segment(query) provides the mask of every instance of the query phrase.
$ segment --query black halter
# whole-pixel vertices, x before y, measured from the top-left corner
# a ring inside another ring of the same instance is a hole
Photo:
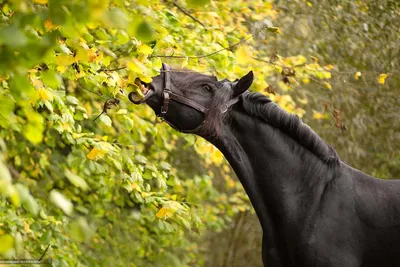
[[[194,101],[183,96],[177,94],[172,91],[173,86],[171,82],[170,73],[172,70],[168,64],[162,63],[162,70],[164,73],[164,87],[162,92],[163,98],[163,102],[159,116],[162,120],[166,122],[172,127],[177,130],[182,132],[189,133],[195,132],[204,124],[205,120],[197,127],[192,130],[181,130],[177,127],[167,120],[165,118],[166,113],[168,112],[168,108],[170,99],[171,99],[186,105],[203,113],[206,115],[209,109],[199,104]],[[233,105],[239,101],[239,95],[225,103],[221,109],[221,113],[225,113],[229,108],[229,107]]]
[[[176,94],[172,89],[173,87],[170,75],[173,71],[168,64],[162,63],[162,71],[164,74],[164,85],[162,90],[163,102],[161,107],[161,111],[158,115],[162,120],[166,122],[175,129],[179,131],[187,133],[191,133],[196,131],[203,125],[205,120],[197,127],[192,130],[181,130],[166,119],[165,117],[168,111],[169,104],[170,100],[173,100],[188,106],[206,115],[209,109],[196,102],[181,95]],[[225,113],[229,108],[231,106],[238,102],[240,95],[226,102],[221,109],[221,113]],[[144,98],[138,101],[133,98],[133,93],[130,93],[128,97],[132,102],[136,104],[140,104],[146,101],[148,97],[152,96],[152,92],[147,92]]]
[[[205,114],[207,113],[208,109],[197,103],[192,100],[189,99],[177,94],[172,91],[172,85],[170,75],[171,70],[170,66],[164,63],[162,65],[162,70],[164,73],[164,86],[162,94],[163,96],[163,103],[159,117],[164,118],[165,115],[168,111],[169,100],[171,99],[186,105],[199,111]]]

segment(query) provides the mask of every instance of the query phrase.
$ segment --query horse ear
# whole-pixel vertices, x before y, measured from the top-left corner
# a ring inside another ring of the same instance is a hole
[[[246,75],[239,79],[239,81],[234,85],[233,90],[234,90],[233,97],[236,97],[240,95],[246,91],[247,90],[248,90],[252,83],[254,78],[254,75],[252,71],[251,71],[246,74]]]

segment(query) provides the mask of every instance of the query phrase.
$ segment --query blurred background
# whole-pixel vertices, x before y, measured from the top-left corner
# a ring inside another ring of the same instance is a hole
[[[178,133],[165,124],[159,124],[149,107],[131,105],[125,96],[131,91],[140,92],[134,81],[138,77],[146,82],[158,73],[163,61],[177,68],[187,68],[222,78],[235,79],[253,69],[256,79],[250,90],[265,94],[287,111],[295,113],[328,143],[334,147],[342,160],[368,174],[385,179],[400,178],[400,61],[400,3],[396,1],[350,1],[340,0],[302,1],[230,1],[190,0],[186,1],[110,0],[99,1],[14,0],[0,2],[0,220],[0,258],[39,258],[49,244],[45,258],[52,258],[52,266],[207,266],[218,267],[261,266],[261,229],[250,203],[235,175],[219,151],[199,137]]]

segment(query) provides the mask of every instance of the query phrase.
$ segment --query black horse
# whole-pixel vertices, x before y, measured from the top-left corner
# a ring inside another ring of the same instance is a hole
[[[145,90],[145,98],[140,101],[135,100],[135,95],[131,93],[128,97],[136,104],[145,102],[161,117],[173,127],[182,132],[191,132],[201,136],[219,148],[233,168],[245,189],[255,209],[263,230],[263,265],[274,266],[327,266],[344,267],[367,266],[400,266],[400,182],[376,179],[349,166],[340,160],[334,150],[296,116],[286,112],[261,94],[247,91],[253,80],[252,72],[233,82],[226,80],[218,81],[215,77],[193,72],[174,71],[164,64],[160,75],[154,78],[152,83],[139,85]]]

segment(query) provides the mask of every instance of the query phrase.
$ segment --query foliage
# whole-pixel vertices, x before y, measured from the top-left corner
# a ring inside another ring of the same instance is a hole
[[[296,99],[308,99],[306,110],[309,113],[316,110],[323,114],[326,120],[315,120],[305,119],[326,141],[335,147],[344,161],[365,172],[381,178],[400,178],[399,155],[400,146],[398,116],[398,100],[400,81],[399,76],[400,62],[397,56],[400,52],[398,41],[400,34],[400,2],[391,0],[379,1],[294,1],[289,4],[276,6],[281,12],[277,22],[288,36],[274,36],[266,49],[278,50],[278,53],[308,53],[323,62],[335,64],[330,81],[333,90],[325,90],[323,84],[313,81],[308,85],[302,85],[291,94]]]
[[[277,16],[270,2],[263,1],[193,1],[183,2],[138,0],[134,1],[108,0],[99,1],[57,0],[12,0],[1,2],[0,27],[0,149],[0,253],[3,258],[37,258],[50,243],[49,255],[54,266],[79,265],[184,266],[204,265],[198,238],[205,230],[220,231],[237,214],[250,208],[249,203],[239,184],[233,180],[233,175],[219,151],[202,140],[190,135],[182,135],[161,124],[155,124],[156,120],[150,108],[133,106],[128,103],[126,96],[130,91],[140,91],[135,84],[136,77],[149,82],[159,71],[163,59],[179,68],[185,67],[214,74],[221,78],[235,79],[252,68],[256,74],[256,81],[252,89],[269,95],[279,89],[283,94],[271,94],[272,98],[289,111],[304,115],[304,110],[298,108],[291,97],[286,94],[288,90],[312,79],[317,79],[327,84],[332,66],[322,66],[301,56],[287,57],[271,56],[259,49],[256,40],[267,40],[281,31],[271,23]]]

